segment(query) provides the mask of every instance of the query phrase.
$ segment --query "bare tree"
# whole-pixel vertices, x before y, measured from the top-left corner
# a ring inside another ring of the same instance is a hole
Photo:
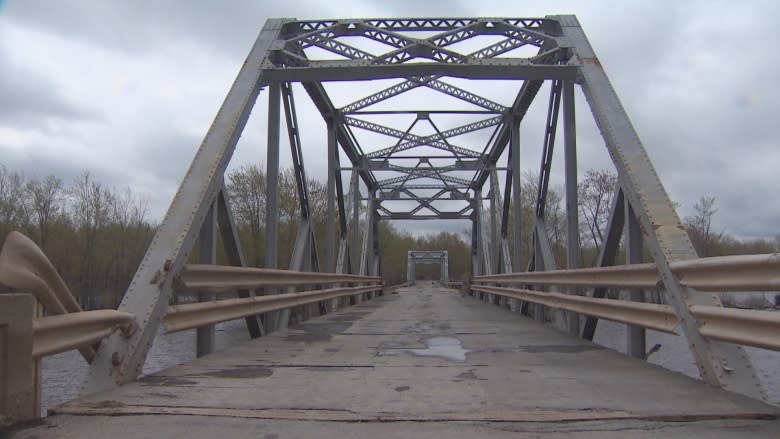
[[[579,208],[580,213],[584,220],[582,225],[586,228],[586,234],[593,242],[595,247],[599,248],[604,239],[611,206],[617,179],[616,175],[606,170],[599,170],[591,169],[586,172],[585,177],[579,184],[578,193]]]
[[[23,174],[16,172],[8,172],[4,166],[0,164],[0,222],[2,235],[0,237],[4,237],[7,232],[16,229],[25,229],[30,223],[30,214],[28,194],[26,190],[25,179]]]
[[[62,207],[64,187],[61,179],[51,175],[42,180],[36,179],[31,180],[27,185],[27,190],[29,194],[31,207],[32,215],[36,224],[41,248],[46,252],[52,223],[62,212]]]
[[[257,267],[262,263],[261,256],[261,233],[265,218],[266,194],[266,179],[265,172],[257,165],[252,164],[243,166],[228,174],[228,183],[227,188],[231,202],[231,206],[238,226],[242,226],[249,230],[251,241],[251,245],[254,255],[254,263]]]
[[[97,246],[99,236],[111,219],[114,202],[114,197],[110,190],[92,178],[89,172],[85,171],[75,180],[70,189],[71,205],[71,214],[82,238],[82,262],[79,279],[83,295],[91,295],[97,284]]]
[[[689,235],[700,257],[711,256],[713,251],[713,244],[722,238],[722,233],[717,234],[712,232],[712,217],[719,210],[715,208],[715,198],[710,196],[702,196],[694,206],[695,214],[685,218],[685,223],[688,229]]]

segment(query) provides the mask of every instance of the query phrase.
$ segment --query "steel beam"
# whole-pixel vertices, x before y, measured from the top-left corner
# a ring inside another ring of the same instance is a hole
[[[300,212],[302,218],[309,218],[310,214],[310,209],[308,183],[306,176],[299,128],[295,106],[294,97],[291,84],[285,82],[282,86],[282,93],[285,115],[293,165],[293,170],[296,180],[296,187],[298,191],[298,196]]]
[[[264,267],[269,268],[278,268],[279,200],[279,165],[281,84],[277,82],[272,82],[267,85],[269,90],[268,113],[267,142],[266,177],[265,250]],[[283,317],[278,313],[272,313],[264,316],[266,330],[273,331],[279,329],[280,325],[286,326],[282,323]],[[262,294],[276,294],[277,291],[270,290]]]
[[[327,120],[335,118],[338,114],[338,110],[334,106],[321,83],[317,82],[305,82],[302,84],[323,118]],[[363,154],[357,143],[350,134],[346,126],[339,122],[336,127],[336,134],[338,142],[349,159],[353,166],[357,167]],[[373,174],[365,170],[361,170],[360,175],[367,187],[373,189],[376,183]]]
[[[563,34],[573,46],[576,58],[579,62],[578,78],[617,169],[626,198],[633,208],[644,233],[645,242],[657,265],[666,291],[666,297],[681,321],[683,329],[702,379],[711,384],[758,399],[766,400],[766,395],[751,363],[742,347],[704,338],[699,329],[701,324],[688,308],[693,305],[721,306],[719,298],[715,295],[696,292],[682,286],[670,269],[670,262],[696,258],[696,253],[675,209],[618,97],[575,16],[555,16],[561,25]]]
[[[214,121],[206,135],[148,249],[119,307],[120,311],[135,314],[139,329],[133,336],[128,338],[115,334],[103,341],[91,366],[82,393],[89,394],[135,379],[140,373],[148,351],[167,308],[173,279],[184,264],[211,203],[222,186],[222,177],[263,83],[267,81],[263,67],[273,42],[277,40],[285,20],[268,20],[242,67]]]
[[[235,266],[242,267],[246,265],[232,212],[227,196],[227,192],[223,182],[223,187],[218,196],[217,201],[217,210],[218,224],[222,241],[228,261],[231,266]],[[264,335],[264,329],[260,317],[255,315],[245,317],[246,325],[251,338],[256,338]],[[240,298],[251,297],[255,295],[253,291],[247,290],[238,290],[238,295]]]
[[[624,196],[622,190],[618,184],[613,195],[611,209],[604,240],[601,247],[596,266],[603,267],[614,265],[617,254],[624,225],[625,212],[624,209]],[[595,334],[598,319],[593,316],[587,316],[582,329],[582,338],[592,341]],[[605,297],[607,289],[602,287],[593,289],[592,297],[597,298],[601,298]]]
[[[332,119],[327,122],[327,164],[328,168],[327,181],[327,201],[326,238],[327,251],[326,267],[325,271],[330,272],[334,272],[335,268],[335,227],[336,187],[337,155],[338,153],[335,123]]]
[[[626,256],[626,264],[639,264],[643,262],[642,257],[642,232],[630,203],[625,203],[625,230],[624,245]],[[627,354],[633,357],[644,359],[646,354],[646,343],[645,328],[632,325],[627,325]],[[644,294],[642,290],[632,289],[629,292],[629,300],[636,302],[644,302],[643,298]]]
[[[512,152],[510,165],[512,176],[512,194],[513,220],[513,244],[514,248],[513,261],[513,268],[516,273],[522,271],[522,264],[521,257],[522,253],[521,224],[522,217],[521,206],[521,172],[520,153],[519,120],[512,118],[510,129],[511,147]]]
[[[578,186],[576,128],[574,85],[573,81],[563,81],[562,88],[563,125],[564,135],[565,200],[567,234],[566,232],[566,268],[571,269],[580,268],[580,243],[578,201]],[[568,312],[568,333],[574,335],[578,335],[580,331],[580,317],[576,313]],[[569,294],[580,294],[576,289],[570,289]]]
[[[500,266],[500,241],[498,221],[498,207],[500,204],[500,194],[497,171],[493,170],[491,173],[490,184],[490,198],[489,202],[490,208],[490,232],[491,254],[491,260],[494,265],[494,272],[499,273],[501,269]]]
[[[351,252],[350,252],[352,264],[350,272],[353,273],[359,273],[360,247],[360,222],[359,217],[361,204],[360,185],[358,178],[354,178],[351,184],[353,185],[352,190],[354,191],[352,213],[352,225]]]
[[[278,246],[279,204],[279,152],[280,130],[280,112],[281,84],[273,82],[268,85],[269,94],[268,111],[267,146],[266,171],[266,200],[265,225],[266,229],[265,246],[265,257],[264,266],[268,268],[277,268]]]
[[[199,263],[204,264],[216,264],[216,246],[217,212],[213,202],[209,209],[199,234]],[[200,357],[212,353],[215,346],[215,327],[212,325],[209,326],[199,327],[196,332],[196,357]],[[208,302],[214,300],[214,295],[206,292],[198,292],[198,302]]]
[[[376,203],[375,199],[376,195],[376,191],[369,191],[365,215],[365,219],[363,239],[360,261],[360,268],[357,274],[362,275],[368,275],[372,264],[373,250],[372,235],[373,237],[373,229],[375,225],[373,218],[376,207]]]
[[[368,61],[341,60],[337,61],[310,61],[306,67],[275,67],[268,70],[267,77],[270,81],[309,82],[316,81],[346,81],[388,79],[403,77],[436,75],[472,79],[489,79],[500,80],[505,79],[544,80],[549,79],[576,80],[576,67],[567,65],[553,65],[537,64],[532,61],[522,60],[487,59],[476,61],[466,61],[457,64],[435,63],[428,62],[399,64],[373,64]]]

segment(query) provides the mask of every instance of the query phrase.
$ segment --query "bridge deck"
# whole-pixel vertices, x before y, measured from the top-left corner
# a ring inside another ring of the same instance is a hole
[[[573,433],[589,437],[630,437],[687,436],[732,437],[736,434],[773,437],[780,436],[779,409],[705,385],[689,378],[565,335],[512,313],[441,288],[428,286],[411,288],[316,319],[295,327],[151,376],[121,388],[77,400],[55,409],[44,425],[19,432],[18,437],[103,438],[107,437],[270,438],[303,437],[516,437]]]

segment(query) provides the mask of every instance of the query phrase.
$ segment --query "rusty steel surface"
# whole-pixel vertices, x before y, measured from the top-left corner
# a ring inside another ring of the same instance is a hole
[[[274,269],[196,264],[187,264],[181,272],[177,281],[177,292],[196,291],[205,291],[213,293],[223,293],[234,292],[240,289],[254,289],[261,288],[343,283],[381,283],[381,277],[331,273],[308,272]]]
[[[89,311],[44,317],[33,320],[33,357],[45,356],[66,351],[95,343],[110,335],[119,329],[126,335],[131,334],[134,329],[135,317],[129,313],[106,309]]]
[[[670,264],[672,271],[679,279],[681,285],[699,290],[725,292],[756,291],[780,291],[780,253],[770,254],[728,256],[704,258],[673,262]],[[473,281],[481,283],[554,285],[565,286],[658,289],[660,278],[655,263],[645,263],[597,268],[588,268],[539,272],[513,273],[474,277]]]
[[[345,288],[335,288],[303,292],[220,300],[170,306],[163,322],[167,332],[174,332],[241,318],[250,315],[280,310],[345,296],[361,294],[381,289],[380,285]]]

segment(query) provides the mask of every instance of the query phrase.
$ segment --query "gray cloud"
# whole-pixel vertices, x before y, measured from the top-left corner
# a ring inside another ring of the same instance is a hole
[[[672,198],[682,204],[681,214],[688,214],[699,195],[714,195],[720,208],[715,221],[721,229],[741,237],[770,236],[778,232],[779,207],[766,201],[774,198],[771,182],[780,159],[773,131],[780,96],[774,83],[780,72],[769,51],[769,42],[780,40],[778,5],[768,2],[741,5],[703,2],[662,4],[645,2],[637,3],[570,4],[556,5],[557,11],[549,11],[549,4],[528,3],[518,13],[529,17],[558,12],[577,14]],[[108,3],[96,1],[10,1],[0,17],[19,26],[136,59],[155,52],[176,61],[181,46],[202,48],[204,57],[239,66],[266,17],[331,18],[335,16],[409,16],[516,15],[515,6],[498,2],[342,2],[327,4],[312,1],[290,4],[251,2],[189,2],[166,0],[139,7],[137,2]],[[105,163],[88,159],[72,161],[104,169],[107,178],[144,185],[159,184],[161,194],[173,193],[209,123],[195,133],[167,124],[164,116],[151,107],[144,123],[135,120],[129,128],[113,116],[94,140],[83,133],[73,140],[109,150],[97,154]],[[18,128],[28,128],[43,119],[60,118],[71,120],[89,119],[89,112],[70,103],[55,86],[50,72],[26,72],[10,75],[4,66],[0,83],[0,100],[14,105],[0,107],[0,123]],[[585,100],[578,99],[580,169],[611,167],[597,127],[592,122]],[[523,127],[523,166],[535,170],[539,165],[546,96],[543,92]],[[310,176],[324,177],[324,170],[313,157],[324,148],[324,130],[318,114],[304,115],[306,96],[297,94]],[[260,120],[251,121],[236,159],[263,161],[264,114],[256,108]],[[219,103],[191,100],[179,105],[210,107],[206,113],[213,114]],[[552,182],[561,183],[562,154],[557,153]],[[46,158],[29,152],[17,162],[23,167],[33,155],[37,163],[47,163]],[[230,79],[224,83],[203,85],[225,91]],[[438,227],[433,220],[413,229]],[[117,125],[116,140],[109,135],[112,124]]]
[[[36,72],[14,63],[10,58],[6,49],[0,44],[0,65],[3,73],[0,78],[0,125],[30,128],[35,127],[45,129],[50,119],[62,119],[74,121],[94,119],[100,117],[95,112],[81,107],[68,100],[48,77],[42,73]]]

